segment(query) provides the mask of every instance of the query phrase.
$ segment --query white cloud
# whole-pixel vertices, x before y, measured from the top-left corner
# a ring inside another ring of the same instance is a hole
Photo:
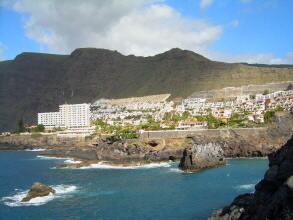
[[[90,0],[86,1],[72,0],[44,0],[40,1],[30,0],[16,0],[12,7],[16,11],[26,14],[24,26],[27,36],[36,41],[41,45],[47,47],[52,52],[67,53],[79,47],[93,47],[117,50],[124,54],[132,54],[145,56],[159,53],[175,47],[192,50],[198,52],[205,50],[208,46],[219,38],[223,30],[221,26],[210,24],[202,20],[192,19],[188,19],[183,16],[177,11],[160,0],[112,0],[102,1]]]
[[[200,7],[201,9],[205,9],[209,7],[213,4],[213,0],[200,0]]]
[[[202,54],[214,60],[230,62],[266,63],[270,64],[283,63],[293,63],[293,52],[288,54],[284,57],[277,57],[272,54],[230,54],[212,51],[208,47],[221,36],[224,27],[239,27],[239,20],[234,20],[225,25],[214,25],[200,19],[195,19],[187,18],[175,9],[169,6],[162,0],[109,0],[105,1],[89,0],[85,1],[75,0],[42,0],[38,1],[32,0],[12,0],[6,2],[5,8],[9,6],[18,12],[24,14],[24,26],[27,36],[39,43],[41,48],[45,51],[60,53],[69,53],[79,47],[92,47],[116,50],[124,54],[132,54],[145,56],[152,55],[163,52],[171,48],[177,47],[194,51]],[[202,9],[209,7],[214,2],[211,0],[201,0],[200,5]],[[0,58],[5,48],[0,46]],[[247,2],[252,0],[241,0]]]
[[[254,64],[256,63],[261,64],[293,64],[293,52],[291,52],[287,53],[284,57],[277,57],[273,54],[269,53],[261,53],[241,54],[232,54],[213,52],[208,52],[208,51],[204,54],[214,60],[222,61],[226,62],[235,63],[244,62]]]

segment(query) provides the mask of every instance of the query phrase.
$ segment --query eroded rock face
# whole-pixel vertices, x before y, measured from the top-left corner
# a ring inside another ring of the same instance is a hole
[[[290,140],[278,151],[269,155],[269,168],[265,174],[263,179],[255,186],[255,192],[251,194],[247,194],[239,196],[232,202],[232,204],[225,208],[214,212],[209,219],[212,220],[224,220],[228,219],[235,220],[276,220],[274,219],[283,220],[289,220],[293,219],[293,135]]]
[[[27,202],[34,198],[39,197],[47,196],[51,193],[55,194],[55,190],[52,188],[41,183],[37,182],[35,183],[34,183],[30,190],[27,194],[22,200],[22,202]]]
[[[208,143],[210,144],[201,145],[195,144],[189,148],[186,148],[183,153],[183,156],[180,161],[179,168],[185,171],[191,172],[198,171],[202,169],[214,167],[218,166],[223,165],[225,164],[224,153],[222,149],[219,145],[212,143]]]

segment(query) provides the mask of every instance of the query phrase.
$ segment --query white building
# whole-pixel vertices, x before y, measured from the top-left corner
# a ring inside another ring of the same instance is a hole
[[[64,127],[64,126],[61,122],[61,113],[59,112],[49,112],[45,113],[38,113],[38,124],[41,124],[45,126],[45,128],[53,128]]]
[[[90,125],[90,104],[82,103],[84,104],[76,104],[70,105],[66,104],[62,105],[59,106],[59,111],[61,115],[61,123],[67,128],[76,128],[89,127]]]
[[[38,124],[43,124],[47,129],[60,127],[61,128],[66,128],[70,129],[75,128],[82,128],[89,127],[90,125],[90,104],[82,103],[84,104],[74,104],[70,105],[68,104],[60,105],[59,108],[59,112],[38,113]]]

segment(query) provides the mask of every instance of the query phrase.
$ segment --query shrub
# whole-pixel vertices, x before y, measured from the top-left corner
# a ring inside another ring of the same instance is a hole
[[[44,125],[40,124],[38,125],[36,125],[38,126],[34,128],[33,127],[31,131],[34,132],[44,132],[45,128]]]
[[[271,123],[273,118],[275,114],[275,111],[273,110],[269,110],[265,112],[264,117],[264,122],[267,123]]]

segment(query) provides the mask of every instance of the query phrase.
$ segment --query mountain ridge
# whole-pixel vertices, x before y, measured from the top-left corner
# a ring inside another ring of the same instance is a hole
[[[272,67],[268,66],[262,67],[237,63],[231,64],[209,60],[205,57],[191,51],[175,48],[160,54],[148,57],[140,57],[132,55],[126,56],[116,51],[92,48],[78,48],[69,55],[43,54],[26,52],[20,54],[13,60],[4,61],[0,62],[0,130],[9,130],[14,129],[17,121],[22,117],[27,124],[36,123],[36,112],[56,111],[59,104],[89,102],[99,98],[121,98],[134,96],[151,95],[161,93],[170,93],[173,97],[186,97],[196,91],[215,89],[231,86],[238,86],[250,84],[262,84],[272,82],[293,81],[293,67]]]

